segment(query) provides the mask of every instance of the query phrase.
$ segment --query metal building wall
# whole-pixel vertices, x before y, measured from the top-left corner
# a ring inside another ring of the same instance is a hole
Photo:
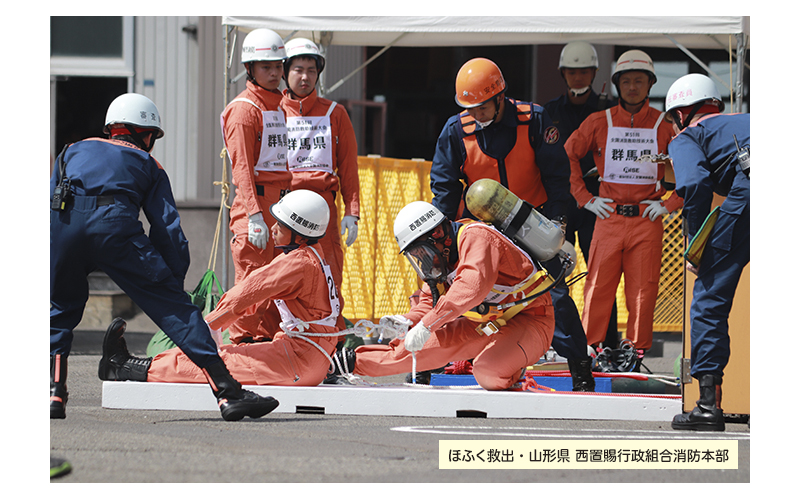
[[[159,109],[165,134],[164,138],[156,143],[153,153],[168,173],[176,200],[184,200],[197,197],[197,172],[198,110],[196,105],[198,88],[197,68],[198,54],[197,41],[190,31],[183,31],[184,27],[196,25],[198,18],[185,16],[135,17],[135,63],[134,92],[142,93],[153,100]]]

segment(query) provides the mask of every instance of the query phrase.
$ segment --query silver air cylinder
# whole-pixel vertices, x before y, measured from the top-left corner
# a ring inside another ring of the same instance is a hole
[[[481,220],[494,225],[537,260],[545,262],[557,256],[564,243],[565,237],[559,226],[539,213],[528,203],[522,200],[496,181],[489,179],[480,179],[470,186],[466,195],[466,205],[468,210]]]

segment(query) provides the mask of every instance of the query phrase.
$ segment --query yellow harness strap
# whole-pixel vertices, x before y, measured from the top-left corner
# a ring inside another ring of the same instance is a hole
[[[509,307],[504,308],[502,304],[489,304],[487,310],[476,311],[472,310],[465,312],[461,315],[480,324],[475,329],[482,334],[491,335],[495,333],[513,317],[531,304],[528,300]],[[492,291],[499,294],[509,295],[518,291],[523,291],[523,299],[534,296],[552,284],[554,280],[546,270],[542,269],[532,274],[525,282],[513,287],[513,291],[502,291],[493,286]],[[459,230],[456,238],[460,244],[463,230],[468,226],[479,221],[466,221]],[[535,309],[535,314],[540,315],[546,314],[545,306],[540,306]],[[484,307],[488,304],[482,304],[479,308]]]

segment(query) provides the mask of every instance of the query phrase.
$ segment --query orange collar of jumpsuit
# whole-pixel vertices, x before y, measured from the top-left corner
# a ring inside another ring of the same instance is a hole
[[[293,97],[289,90],[284,89],[281,105],[286,111],[288,116],[299,116],[308,115],[315,106],[319,100],[316,88],[310,94],[303,98],[299,99]]]

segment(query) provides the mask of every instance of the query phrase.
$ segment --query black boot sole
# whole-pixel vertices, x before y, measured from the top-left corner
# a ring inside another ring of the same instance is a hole
[[[112,381],[116,379],[116,371],[112,366],[110,362],[110,357],[113,353],[111,348],[118,342],[120,337],[124,334],[127,326],[126,322],[120,318],[115,318],[108,327],[104,336],[102,348],[102,355],[98,369],[98,376],[100,380]]]
[[[51,405],[50,410],[50,419],[66,419],[65,408],[63,405],[55,407]]]
[[[691,413],[684,413],[686,414],[677,415],[670,424],[673,430],[685,430],[705,432],[720,432],[725,430],[725,421],[714,421],[690,420]]]
[[[271,397],[260,397],[259,401],[245,401],[239,400],[235,401],[225,400],[219,403],[221,413],[224,420],[229,421],[237,421],[241,420],[246,416],[253,418],[259,418],[271,412],[279,406],[279,402],[275,399]]]

